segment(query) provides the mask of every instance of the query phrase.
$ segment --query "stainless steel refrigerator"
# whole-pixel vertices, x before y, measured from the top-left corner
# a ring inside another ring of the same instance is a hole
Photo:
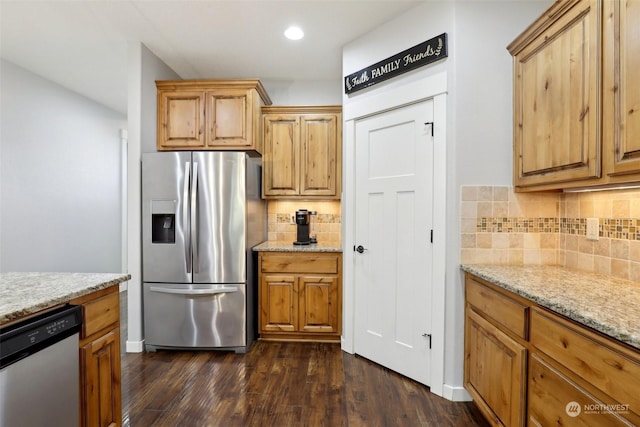
[[[227,349],[243,353],[249,348],[255,336],[257,281],[252,247],[266,240],[266,204],[261,198],[261,160],[251,158],[241,152],[162,152],[143,154],[142,163],[143,312],[146,350],[153,351],[158,348]]]

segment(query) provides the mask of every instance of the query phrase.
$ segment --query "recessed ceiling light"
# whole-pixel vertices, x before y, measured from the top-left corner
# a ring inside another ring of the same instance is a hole
[[[295,26],[290,26],[284,33],[285,37],[291,40],[299,40],[303,38],[304,36],[304,32],[299,27]]]

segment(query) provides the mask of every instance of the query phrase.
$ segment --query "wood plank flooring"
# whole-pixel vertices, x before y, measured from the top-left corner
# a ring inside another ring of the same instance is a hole
[[[296,426],[365,426],[369,427],[404,426],[485,426],[489,425],[472,402],[452,402],[431,394],[427,388],[363,358],[342,352],[338,344],[304,343],[279,343],[258,341],[247,354],[213,351],[137,353],[124,355],[122,361],[123,421],[124,427],[170,426],[241,426],[281,427]]]

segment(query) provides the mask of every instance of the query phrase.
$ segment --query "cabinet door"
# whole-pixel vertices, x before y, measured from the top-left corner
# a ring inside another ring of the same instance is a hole
[[[563,3],[567,8],[560,17],[550,17],[555,21],[524,46],[514,57],[515,81],[514,94],[514,184],[521,187],[566,182],[600,177],[601,172],[601,139],[599,133],[601,72],[600,68],[602,39],[600,2],[593,0],[584,0]],[[560,184],[552,188],[561,188]]]
[[[206,138],[207,146],[212,148],[245,149],[254,146],[254,136],[252,130],[252,117],[253,117],[251,92],[246,90],[239,90],[228,89],[224,90],[209,91],[206,93],[207,101],[206,112],[207,134]]]
[[[311,115],[303,115],[300,122],[301,132],[301,137],[300,180],[301,178],[300,194],[307,196],[336,196],[338,191],[337,184],[339,180],[337,164],[339,153],[337,139],[338,119],[336,115],[325,115],[321,116]]]
[[[338,309],[340,305],[338,302],[338,281],[336,276],[303,276],[299,278],[299,298],[300,302],[299,313],[299,329],[302,332],[319,333],[339,333]]]
[[[101,427],[121,425],[121,395],[120,372],[120,338],[119,329],[115,329],[105,335],[81,348],[81,356],[84,369],[82,381],[82,414],[83,426],[96,426]]]
[[[640,68],[640,1],[612,1],[605,4],[612,9],[606,15],[608,19],[614,22],[609,23],[608,43],[604,51],[606,71],[605,92],[605,106],[613,106],[612,115],[608,115],[603,124],[607,140],[613,140],[613,144],[609,149],[612,156],[609,166],[611,176],[618,176],[620,180],[625,181],[625,175],[632,173],[640,173],[640,76],[638,72]]]
[[[264,142],[263,165],[263,183],[265,196],[299,196],[299,151],[300,146],[299,131],[299,117],[294,115],[277,116],[264,115]]]
[[[158,149],[187,149],[205,147],[205,134],[204,130],[205,124],[205,96],[203,91],[158,91],[158,114],[157,121]]]
[[[528,415],[530,425],[539,426],[559,425],[568,427],[575,426],[611,427],[616,426],[629,426],[629,422],[622,419],[619,415],[607,410],[607,405],[600,401],[596,400],[593,396],[548,363],[540,356],[533,353],[530,359],[529,370]]]
[[[465,334],[465,353],[464,376],[465,387],[470,393],[485,416],[496,425],[513,426],[523,426],[525,421],[526,373],[526,349],[468,307],[466,311]]]
[[[298,317],[298,280],[296,276],[288,275],[278,275],[262,274],[260,281],[260,292],[259,303],[260,307],[259,320],[260,332],[292,332],[297,331]]]

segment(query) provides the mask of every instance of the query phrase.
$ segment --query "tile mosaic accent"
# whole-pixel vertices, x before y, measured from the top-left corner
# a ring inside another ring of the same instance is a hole
[[[478,218],[478,222],[476,232],[485,232],[498,233],[502,232],[509,233],[536,233],[543,232],[547,233],[554,232],[559,232],[560,226],[558,218]]]
[[[635,219],[631,218],[625,219],[617,219],[611,218],[609,219],[605,219],[603,224],[600,225],[600,236],[618,239],[636,240],[640,240],[640,219]]]
[[[483,233],[559,233],[577,235],[586,235],[586,218],[531,218],[483,217],[477,219],[476,232]],[[599,237],[629,240],[640,240],[640,219],[632,218],[600,218]]]
[[[333,214],[316,214],[316,221],[318,224],[322,224],[341,223],[341,216]],[[292,220],[293,214],[283,213],[276,213],[276,222],[279,224],[291,224]]]

